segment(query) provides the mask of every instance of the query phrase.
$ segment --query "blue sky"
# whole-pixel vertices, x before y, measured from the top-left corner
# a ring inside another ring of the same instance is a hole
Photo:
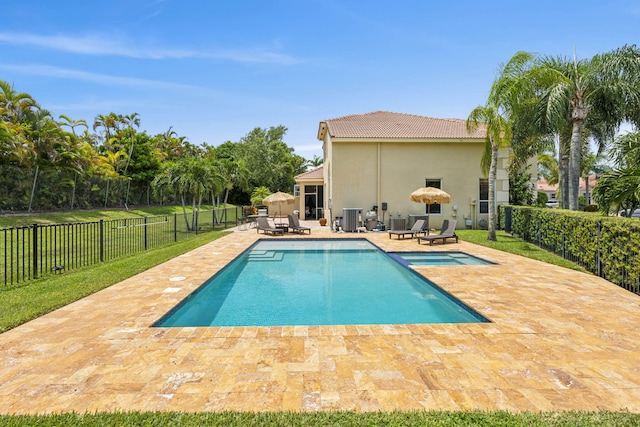
[[[320,120],[381,110],[443,118],[465,118],[475,106],[483,104],[498,67],[519,50],[546,55],[572,56],[574,47],[580,59],[640,41],[640,4],[635,0],[521,1],[315,0],[90,0],[25,0],[4,3],[0,40],[0,78],[13,84],[16,91],[29,93],[56,117],[63,114],[92,123],[97,114],[139,114],[142,128],[152,135],[170,128],[196,145],[205,142],[214,146],[229,140],[237,141],[256,127],[287,126],[286,143],[307,159],[321,154],[321,143],[316,139]]]

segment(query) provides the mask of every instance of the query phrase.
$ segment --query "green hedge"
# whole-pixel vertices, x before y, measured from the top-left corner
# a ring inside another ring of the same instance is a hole
[[[589,271],[635,293],[640,294],[640,221],[634,219],[607,217],[592,213],[524,206],[500,206],[500,227],[525,240],[555,253],[582,266]],[[508,220],[509,210],[511,218],[510,225]]]

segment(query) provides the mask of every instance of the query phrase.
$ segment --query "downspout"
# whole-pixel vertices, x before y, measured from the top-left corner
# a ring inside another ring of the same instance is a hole
[[[376,186],[377,184],[376,199],[376,204],[379,208],[378,207],[378,212],[380,211],[381,203],[381,142],[377,142],[377,181]],[[378,216],[378,221],[382,220]]]

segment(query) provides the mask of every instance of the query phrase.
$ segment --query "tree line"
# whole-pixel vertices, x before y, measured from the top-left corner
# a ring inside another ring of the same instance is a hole
[[[584,173],[594,167],[596,156],[589,152],[590,141],[596,144],[599,155],[607,154],[612,164],[612,170],[602,176],[594,191],[594,198],[603,214],[622,207],[637,207],[640,203],[640,145],[637,130],[640,123],[640,52],[634,44],[626,46],[585,59],[578,59],[576,53],[571,57],[543,56],[518,51],[507,63],[502,65],[491,87],[486,103],[475,108],[468,117],[469,130],[482,126],[487,128],[487,140],[482,164],[489,177],[489,240],[495,240],[495,186],[497,169],[498,149],[509,146],[513,153],[509,174],[516,178],[524,173],[526,162],[535,155],[544,157],[542,164],[548,172],[553,171],[559,187],[561,207],[573,210],[579,210],[579,182]],[[636,131],[622,136],[616,136],[623,122],[631,124]]]
[[[267,129],[255,128],[239,141],[227,141],[217,147],[206,144],[195,145],[169,127],[165,133],[153,135],[139,129],[141,120],[138,113],[126,115],[111,113],[98,115],[90,122],[61,115],[57,118],[40,106],[32,95],[15,90],[8,82],[0,80],[0,211],[58,210],[119,207],[181,203],[195,206],[205,202],[217,205],[227,203],[248,204],[254,188],[265,187],[272,191],[293,191],[294,176],[305,171],[308,166],[322,164],[319,158],[308,160],[294,153],[294,149],[283,143],[287,128],[281,125]]]

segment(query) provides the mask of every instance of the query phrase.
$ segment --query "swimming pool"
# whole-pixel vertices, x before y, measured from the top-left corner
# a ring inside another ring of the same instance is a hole
[[[435,265],[493,265],[494,263],[466,253],[457,251],[447,252],[442,252],[399,252],[389,253],[389,255],[397,261],[404,265],[432,266]]]
[[[200,287],[153,325],[159,327],[211,326],[261,326],[436,323],[455,323],[488,322],[486,318],[418,274],[394,261],[384,252],[365,239],[270,239],[258,241]]]

